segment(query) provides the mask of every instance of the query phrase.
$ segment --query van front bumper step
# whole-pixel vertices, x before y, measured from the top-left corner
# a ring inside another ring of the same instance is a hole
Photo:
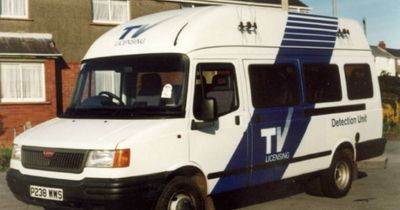
[[[75,181],[47,178],[24,175],[17,170],[13,169],[9,169],[7,173],[7,181],[9,187],[17,199],[29,204],[39,205],[50,208],[87,208],[106,205],[111,206],[129,205],[151,200],[157,197],[162,188],[167,181],[168,173],[162,173],[137,177],[113,179],[91,178],[86,178],[79,181]],[[53,188],[59,188],[63,189],[63,201],[56,201],[40,199],[31,197],[29,190],[31,185]]]

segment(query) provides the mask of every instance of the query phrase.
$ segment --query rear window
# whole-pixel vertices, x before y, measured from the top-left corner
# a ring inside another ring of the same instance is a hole
[[[351,100],[363,99],[368,98],[372,98],[373,96],[373,89],[370,68],[368,64],[346,64],[345,67],[346,83],[347,87],[348,97]]]

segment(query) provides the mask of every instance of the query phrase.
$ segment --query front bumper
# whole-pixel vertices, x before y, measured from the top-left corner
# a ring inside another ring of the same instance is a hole
[[[31,176],[21,174],[18,170],[10,169],[7,173],[7,181],[9,187],[17,199],[30,204],[38,205],[50,208],[72,208],[83,209],[92,208],[98,206],[115,206],[132,205],[132,203],[137,203],[145,201],[151,201],[156,198],[166,182],[168,175],[167,173],[163,173],[138,177],[111,179],[87,178],[79,181],[75,181],[55,179]],[[40,186],[54,188],[63,188],[64,200],[61,202],[34,198],[30,197],[29,189],[30,185]]]

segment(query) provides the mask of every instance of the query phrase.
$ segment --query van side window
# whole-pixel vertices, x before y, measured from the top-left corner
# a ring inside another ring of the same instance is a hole
[[[229,113],[237,109],[239,105],[237,90],[237,85],[235,73],[235,69],[233,65],[228,63],[201,63],[203,64],[198,64],[196,72],[196,82],[193,108],[194,112],[194,116],[198,119],[201,119],[200,115],[201,115],[199,106],[203,100],[207,98],[211,98],[215,99],[216,104],[217,108],[217,116],[221,116],[225,114]]]
[[[304,64],[303,67],[306,101],[308,103],[316,103],[331,102],[340,101],[342,98],[342,93],[341,88],[340,77],[337,65],[327,64]]]
[[[368,64],[348,64],[343,68],[345,68],[346,82],[347,87],[348,97],[351,100],[370,98],[373,97],[373,88],[370,68]]]
[[[295,66],[290,64],[260,65],[249,65],[249,72],[251,91],[253,107],[258,108],[265,108],[276,107],[291,106],[295,105],[299,103],[299,88],[298,79]]]

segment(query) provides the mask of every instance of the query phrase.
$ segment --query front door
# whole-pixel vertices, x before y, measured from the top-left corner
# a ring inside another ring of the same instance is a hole
[[[246,131],[249,121],[249,113],[245,111],[245,107],[243,97],[243,78],[242,71],[238,71],[238,63],[234,60],[228,60],[226,61],[201,61],[194,63],[192,67],[196,69],[194,86],[193,109],[191,114],[192,124],[190,134],[190,160],[200,167],[204,171],[209,183],[208,188],[209,193],[218,193],[240,188],[247,186],[249,180],[250,170],[248,170],[249,162],[248,132]],[[207,122],[203,120],[202,103],[206,100],[211,99],[215,101],[216,113],[217,119],[212,122]]]

